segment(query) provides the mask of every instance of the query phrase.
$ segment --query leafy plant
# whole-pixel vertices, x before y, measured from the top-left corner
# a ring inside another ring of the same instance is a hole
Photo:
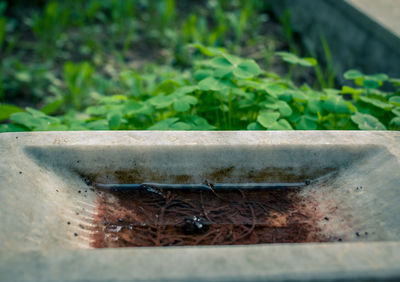
[[[200,50],[208,56],[195,62],[189,73],[172,72],[166,77],[164,73],[151,79],[145,74],[124,73],[125,83],[129,81],[129,77],[134,78],[136,82],[136,93],[131,92],[132,82],[128,83],[130,87],[124,89],[127,93],[109,96],[99,95],[95,98],[96,104],[85,109],[84,113],[72,112],[64,116],[52,117],[44,114],[52,112],[53,108],[59,106],[60,102],[53,102],[39,111],[27,107],[26,112],[11,113],[15,109],[11,109],[10,120],[14,130],[77,130],[126,130],[139,129],[162,130],[238,130],[242,129],[255,130],[276,130],[353,129],[380,130],[399,128],[400,104],[399,81],[382,74],[366,75],[354,70],[345,73],[346,79],[352,79],[359,88],[344,86],[341,90],[329,88],[317,91],[306,85],[298,87],[289,80],[263,71],[254,60],[237,57],[220,50],[197,45]],[[67,65],[71,72],[67,80],[72,85],[68,88],[84,91],[86,85],[84,81],[94,75],[92,70],[86,65]],[[284,54],[290,61],[308,66],[307,62],[315,62],[310,59],[304,60]],[[386,82],[393,84],[394,92],[385,92],[379,88]],[[2,125],[1,131],[11,130],[9,125]],[[351,99],[344,100],[343,95],[351,94]],[[282,53],[277,54],[282,57]]]
[[[303,57],[290,26],[290,13],[282,19],[284,41],[263,32],[263,25],[268,19],[263,1],[251,0],[206,0],[201,3],[185,1],[120,0],[100,1],[59,0],[32,5],[32,12],[21,18],[4,17],[5,1],[0,4],[0,117],[0,131],[73,130],[287,130],[365,129],[369,130],[400,129],[400,81],[383,74],[367,75],[353,69],[345,73],[348,84],[335,88],[335,73],[329,47],[321,35],[321,42],[325,51],[324,66],[312,57]],[[279,64],[280,74],[273,73],[275,64]],[[274,52],[288,49],[292,52]]]

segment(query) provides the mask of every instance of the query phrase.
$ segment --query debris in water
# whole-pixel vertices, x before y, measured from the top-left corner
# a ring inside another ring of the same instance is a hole
[[[209,188],[205,190],[187,189],[172,189],[149,187],[142,187],[142,189],[122,190],[113,190],[108,187],[103,189],[97,188],[97,213],[94,224],[92,246],[98,248],[144,246],[218,245],[229,245],[275,243],[325,242],[330,240],[323,236],[318,223],[320,219],[313,211],[317,204],[311,200],[306,200],[299,195],[300,188],[293,187],[274,189],[242,189],[218,190]],[[118,233],[117,239],[111,235]]]

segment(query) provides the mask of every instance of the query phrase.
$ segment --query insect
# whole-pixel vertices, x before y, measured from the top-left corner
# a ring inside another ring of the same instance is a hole
[[[184,219],[184,223],[182,228],[184,232],[184,233],[191,234],[202,233],[208,231],[209,227],[209,222],[205,219],[199,216],[194,216],[190,217],[185,217]]]

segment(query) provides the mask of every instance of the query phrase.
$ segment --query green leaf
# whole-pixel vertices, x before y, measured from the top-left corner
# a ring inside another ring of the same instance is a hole
[[[200,81],[204,79],[213,75],[213,71],[211,70],[199,69],[201,70],[197,70],[194,74],[194,77],[196,81]]]
[[[190,130],[191,128],[192,127],[188,124],[183,122],[178,122],[173,124],[168,128],[171,130]]]
[[[25,112],[19,112],[15,113],[10,116],[10,120],[15,123],[19,125],[25,126],[27,128],[31,130],[41,131],[48,130],[52,130],[52,128],[60,124],[60,120],[57,118],[48,116],[41,112],[31,108],[27,108]]]
[[[381,86],[382,82],[384,82],[388,80],[389,79],[388,75],[382,73],[378,74],[370,75],[366,76],[366,79],[370,79],[373,80],[378,81]]]
[[[393,107],[393,105],[388,103],[386,103],[374,98],[364,97],[366,96],[361,96],[359,99],[364,102],[366,103],[382,109],[386,111],[390,111]]]
[[[166,119],[161,121],[148,128],[148,130],[169,130],[173,124],[177,122],[180,119],[178,118],[168,118]]]
[[[364,77],[364,74],[357,70],[349,70],[344,73],[344,78],[348,80],[353,80],[355,79]]]
[[[300,90],[293,90],[291,91],[290,92],[290,93],[292,97],[295,101],[301,102],[305,102],[309,99],[308,98],[305,93]]]
[[[272,96],[277,97],[280,95],[282,95],[285,90],[286,90],[281,84],[273,82],[269,82],[267,83],[263,83],[263,87],[268,94]]]
[[[292,53],[284,52],[277,52],[276,55],[281,56],[282,60],[288,63],[295,65],[300,65],[304,67],[311,67],[315,65],[316,65],[316,60],[313,58],[301,58],[296,55]]]
[[[282,116],[286,117],[292,115],[292,110],[291,108],[286,102],[282,101],[278,101],[277,104],[279,110]]]
[[[400,107],[400,96],[394,96],[389,99],[389,103],[393,104],[395,106]]]
[[[323,103],[323,108],[327,111],[333,113],[341,114],[350,113],[350,111],[347,105],[345,100],[340,96],[334,95],[330,95]]]
[[[327,94],[328,95],[336,95],[341,93],[341,90],[330,88],[326,88],[322,90],[324,91],[323,92]]]
[[[63,102],[63,99],[58,99],[49,103],[41,108],[40,111],[48,115],[51,114],[55,113],[61,106]]]
[[[271,130],[293,130],[293,129],[289,122],[285,119],[280,119],[280,120],[271,125],[268,129]]]
[[[307,105],[308,109],[311,113],[316,114],[322,112],[322,103],[320,99],[312,98],[308,100],[308,104]]]
[[[296,127],[297,130],[313,130],[317,129],[318,125],[318,117],[316,117],[308,115],[302,115],[299,120]]]
[[[214,91],[220,91],[228,88],[228,85],[225,83],[212,77],[208,77],[199,82],[199,86],[201,90],[207,91],[211,90]]]
[[[1,121],[5,120],[9,118],[11,114],[19,112],[23,112],[24,110],[16,106],[7,104],[4,104],[0,105],[0,121]]]
[[[26,112],[30,113],[33,117],[46,117],[46,114],[42,112],[32,108],[28,107],[26,108]]]
[[[247,127],[247,130],[264,130],[264,126],[263,128],[259,123],[255,122],[250,123]]]
[[[231,65],[237,65],[241,63],[244,60],[240,58],[240,57],[228,54],[223,54],[223,57],[230,62]]]
[[[138,102],[134,101],[129,101],[124,104],[122,111],[123,112],[128,115],[133,115],[138,113],[143,107],[143,105]]]
[[[90,115],[99,116],[103,116],[107,115],[110,111],[116,111],[117,109],[121,109],[122,111],[123,106],[115,105],[101,105],[99,106],[93,106],[86,108],[85,112]]]
[[[103,119],[99,120],[93,121],[89,123],[88,122],[87,128],[91,130],[109,130],[109,122],[107,120]]]
[[[119,112],[112,112],[107,115],[108,125],[109,123],[109,128],[114,130],[119,128],[121,123],[122,118],[122,114]]]
[[[363,82],[363,85],[365,88],[374,89],[378,88],[380,86],[378,81],[370,79],[366,79],[368,78],[366,76]]]
[[[281,115],[277,112],[262,112],[258,115],[257,120],[260,124],[266,128],[268,128],[274,124],[279,117]]]
[[[195,97],[188,95],[187,96],[179,97],[175,99],[174,100],[174,109],[179,112],[184,112],[190,109],[190,105],[194,105],[197,103],[197,99]]]
[[[174,101],[171,97],[162,95],[159,95],[154,97],[150,99],[149,98],[149,103],[154,106],[158,109],[166,108],[170,106]]]
[[[25,71],[20,71],[15,74],[15,78],[21,82],[28,83],[30,83],[32,80],[31,74],[29,72]]]
[[[312,66],[316,66],[318,63],[318,61],[314,58],[310,57],[307,57],[303,58],[303,60],[308,61]],[[306,67],[310,66],[308,64],[307,63]],[[300,64],[301,66],[301,63]]]
[[[394,126],[400,127],[400,117],[398,116],[399,117],[394,117],[390,122],[391,125],[396,125]]]
[[[114,96],[109,96],[103,97],[100,101],[100,103],[108,104],[119,103],[119,102],[128,100],[128,97],[124,95],[112,95]]]
[[[371,115],[367,114],[360,113],[356,113],[356,114],[351,116],[351,120],[356,124],[358,125],[359,129],[364,130],[386,130],[386,128],[378,119]]]
[[[398,116],[400,116],[400,107],[398,107],[392,110],[393,115],[394,114]]]
[[[176,91],[172,94],[170,95],[179,96],[180,96],[191,93],[198,89],[198,86],[196,85],[192,86],[183,86],[175,90]]]
[[[26,131],[26,128],[13,124],[0,124],[0,133],[3,132],[22,132]]]
[[[194,43],[196,44],[190,44],[189,46],[197,49],[202,53],[207,56],[212,56],[221,55],[225,53],[226,52],[225,48],[217,47],[208,47],[203,45],[199,43]]]
[[[190,109],[190,104],[185,101],[186,100],[180,99],[178,100],[176,100],[173,105],[174,105],[174,109],[179,112],[184,112]]]
[[[255,61],[248,59],[244,60],[238,57],[227,54],[222,55],[224,56],[214,58],[210,62],[210,66],[217,68],[217,69],[214,75],[218,77],[223,77],[231,73],[233,73],[236,77],[245,79],[246,78],[250,78],[256,76],[261,72],[259,67]]]
[[[257,63],[253,60],[245,60],[241,62],[236,66],[235,64],[234,67],[233,73],[236,77],[241,78],[250,78],[259,75],[261,71]]]
[[[199,116],[190,116],[189,118],[188,116],[188,121],[192,123],[192,129],[195,130],[214,130],[216,127],[212,125],[209,124],[207,120]]]
[[[224,68],[231,69],[232,65],[232,64],[227,58],[223,57],[215,57],[217,58],[213,58],[210,62],[210,66],[214,67],[215,68],[221,68],[226,69]]]

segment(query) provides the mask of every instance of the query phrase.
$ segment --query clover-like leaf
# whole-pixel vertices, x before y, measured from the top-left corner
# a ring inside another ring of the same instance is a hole
[[[241,78],[249,78],[254,77],[260,74],[261,71],[257,63],[253,60],[244,60],[237,65],[238,66],[234,65],[234,68],[233,73],[236,77]]]
[[[108,121],[104,119],[100,119],[100,120],[93,121],[88,123],[88,129],[93,130],[109,130],[109,125]]]
[[[313,116],[309,115],[302,115],[298,121],[296,128],[298,130],[313,130],[317,129],[318,125],[318,117]]]
[[[248,123],[247,130],[264,130],[265,128],[261,126],[258,122],[253,122],[249,124]]]
[[[351,120],[358,125],[359,129],[364,130],[386,130],[386,128],[378,119],[371,115],[367,114],[359,113],[359,112],[351,116]]]
[[[358,78],[364,77],[364,74],[361,72],[357,70],[349,70],[344,73],[344,78],[348,80],[354,80]]]
[[[374,98],[364,97],[366,96],[361,96],[360,99],[362,101],[365,103],[369,104],[382,109],[386,111],[390,111],[393,107],[393,105],[382,101]]]
[[[390,98],[389,99],[389,103],[390,103],[397,107],[400,107],[400,96],[394,96]]]
[[[174,101],[169,96],[159,95],[154,97],[150,99],[149,98],[149,103],[155,107],[155,108],[160,109],[166,108],[170,106]]]
[[[214,130],[216,127],[212,125],[210,125],[206,119],[199,116],[191,116],[185,119],[191,123],[191,129],[194,130]]]
[[[185,111],[189,110],[191,105],[195,105],[197,103],[197,99],[195,97],[188,95],[187,96],[183,96],[175,100],[173,106],[174,104],[174,109],[179,112],[185,112]]]
[[[213,71],[209,69],[199,69],[201,70],[197,70],[194,74],[195,75],[193,75],[196,81],[200,81],[204,79],[213,75]]]
[[[286,52],[278,52],[275,54],[279,56],[283,59],[282,60],[290,64],[296,65],[300,65],[304,67],[311,67],[317,64],[316,60],[313,58],[301,58],[296,55],[292,53]]]
[[[199,84],[198,84],[201,90],[207,91],[211,90],[212,91],[220,91],[229,87],[228,84],[227,84],[220,80],[216,79],[213,77],[207,77],[199,82]]]
[[[107,118],[109,125],[110,129],[118,129],[120,126],[122,119],[122,113],[120,112],[110,112],[109,114],[108,112]]]
[[[394,117],[390,122],[391,125],[396,125],[394,126],[400,127],[400,117],[398,116],[396,117]]]
[[[293,112],[291,108],[286,102],[282,101],[278,101],[277,104],[279,110],[282,116],[285,117],[290,116],[292,113]]]
[[[227,54],[222,55],[224,56],[216,57],[210,61],[210,65],[218,70],[213,74],[218,77],[223,77],[231,73],[237,77],[245,79],[246,78],[250,78],[256,76],[260,73],[260,69],[258,65],[254,60],[246,59],[242,59],[238,57]]]
[[[166,130],[170,129],[172,125],[178,121],[179,121],[179,118],[168,118],[166,119],[161,121],[148,128],[148,130]]]
[[[327,99],[323,102],[323,108],[327,111],[333,113],[341,114],[350,113],[349,107],[347,106],[346,102],[341,96],[333,95],[329,95]]]
[[[280,119],[271,125],[268,129],[271,130],[293,130],[293,129],[289,122],[285,119]]]
[[[268,128],[272,126],[276,122],[280,115],[278,112],[262,112],[258,115],[257,120],[259,123],[266,128]]]

